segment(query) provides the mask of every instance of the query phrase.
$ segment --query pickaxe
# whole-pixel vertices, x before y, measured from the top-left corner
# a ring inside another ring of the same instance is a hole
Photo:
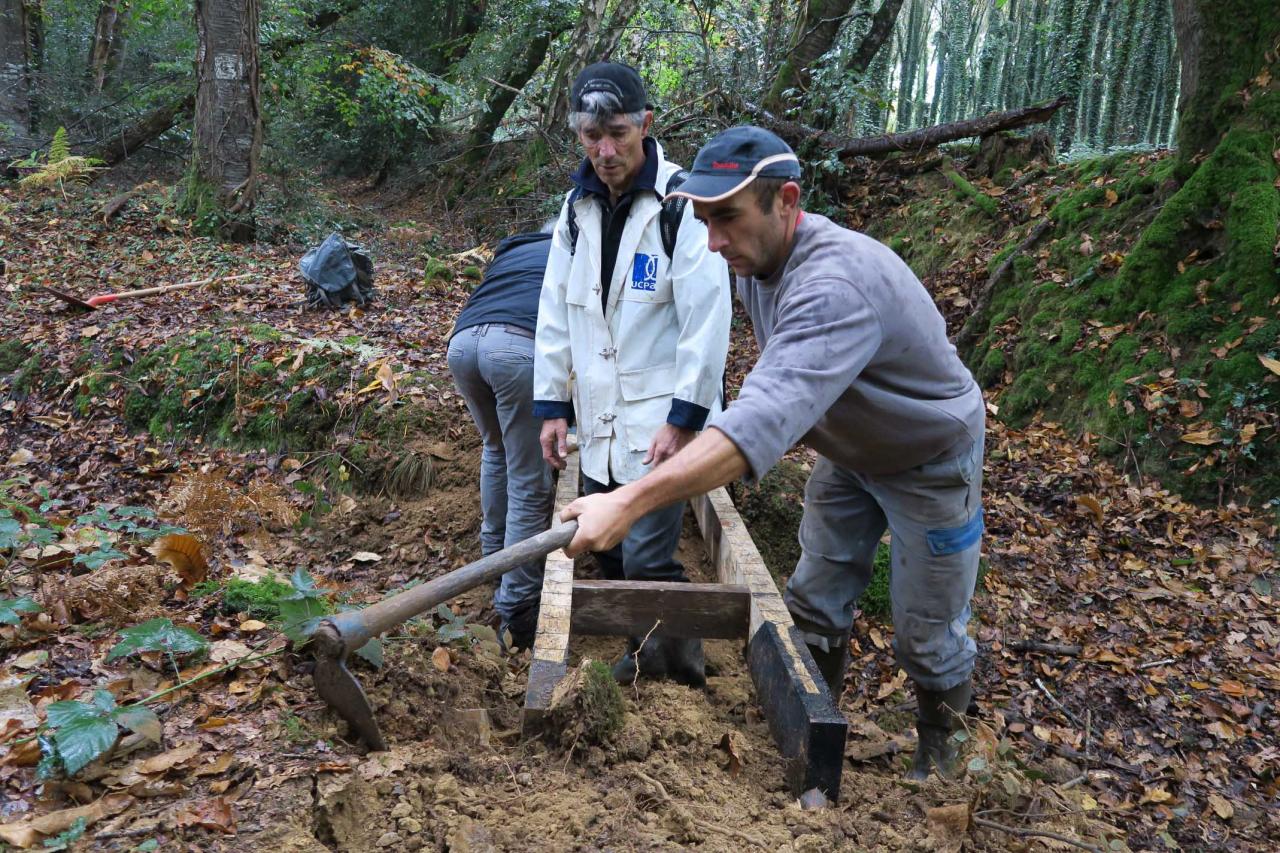
[[[349,654],[384,632],[482,583],[496,579],[517,566],[543,557],[569,544],[577,530],[577,520],[560,524],[538,535],[416,587],[406,590],[362,610],[345,612],[323,619],[310,640],[315,656],[314,683],[321,698],[350,724],[353,731],[373,750],[386,750],[386,745],[363,687],[346,665]]]

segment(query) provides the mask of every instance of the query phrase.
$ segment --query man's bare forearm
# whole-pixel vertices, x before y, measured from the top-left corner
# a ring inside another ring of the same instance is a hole
[[[742,477],[749,470],[746,458],[729,438],[713,427],[700,434],[677,454],[643,477],[618,491],[626,491],[635,517],[639,517],[661,507],[705,493]]]

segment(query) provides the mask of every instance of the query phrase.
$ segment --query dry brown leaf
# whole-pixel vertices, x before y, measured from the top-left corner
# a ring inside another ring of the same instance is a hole
[[[1108,188],[1105,192],[1105,200],[1103,206],[1106,208],[1110,208],[1118,202],[1118,194],[1112,189]]]
[[[970,820],[970,812],[968,803],[949,805],[926,808],[926,819],[930,832],[942,840],[951,841],[962,837],[968,832]]]
[[[1099,526],[1103,525],[1105,520],[1103,507],[1098,499],[1090,495],[1080,495],[1076,497],[1077,505],[1089,511],[1093,516],[1096,522]]]
[[[1221,438],[1219,433],[1216,430],[1210,429],[1185,433],[1179,438],[1182,442],[1204,446],[1209,446],[1220,442]]]
[[[31,819],[0,825],[0,840],[24,848],[32,847],[46,837],[58,834],[68,829],[78,820],[83,818],[86,825],[91,825],[102,819],[119,813],[130,806],[134,798],[123,794],[110,794],[88,805],[58,811]]]
[[[226,834],[235,834],[235,818],[231,803],[221,796],[191,804],[180,811],[176,816],[176,825],[180,828],[198,827],[220,831]]]
[[[741,771],[743,763],[740,744],[736,732],[729,731],[725,733],[717,747],[728,755],[728,770],[731,776],[737,776]]]
[[[436,648],[432,654],[432,662],[439,671],[444,672],[448,672],[451,665],[451,660],[447,649],[441,646]]]
[[[199,743],[193,741],[179,746],[173,749],[141,761],[136,764],[136,771],[143,774],[154,774],[163,773],[175,767],[186,763],[200,751],[201,747]]]
[[[239,624],[238,630],[245,633],[251,633],[260,631],[268,627],[266,623],[253,619],[249,619]]]
[[[231,752],[226,752],[219,755],[214,761],[200,766],[194,771],[194,775],[198,777],[213,775],[218,775],[226,771],[235,762],[235,754]]]
[[[190,534],[169,534],[159,538],[149,550],[158,559],[166,563],[177,572],[182,582],[182,588],[187,591],[196,584],[201,582],[207,578],[209,567],[203,553],[203,546],[198,538]]]
[[[1230,802],[1220,795],[1216,793],[1210,793],[1208,799],[1210,805],[1217,816],[1223,820],[1230,820],[1234,815],[1234,808]]]
[[[211,716],[196,727],[205,731],[220,728],[229,724],[236,722],[236,718],[228,717]]]
[[[1257,356],[1262,365],[1273,374],[1280,375],[1280,360],[1279,360],[1262,355]]]

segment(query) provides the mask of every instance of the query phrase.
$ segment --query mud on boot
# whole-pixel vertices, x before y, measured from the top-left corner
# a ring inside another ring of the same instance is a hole
[[[936,771],[941,778],[952,778],[956,771],[957,749],[951,738],[959,719],[968,709],[972,694],[971,685],[968,680],[945,691],[931,691],[916,685],[918,705],[917,723],[918,743],[907,778],[919,781],[927,779],[931,771]]]

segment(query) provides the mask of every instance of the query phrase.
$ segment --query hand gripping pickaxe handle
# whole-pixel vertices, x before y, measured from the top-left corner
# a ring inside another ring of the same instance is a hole
[[[373,750],[385,750],[386,746],[363,688],[345,664],[349,654],[384,632],[431,608],[481,584],[498,578],[518,566],[541,558],[569,544],[578,529],[577,520],[560,524],[540,534],[426,583],[400,593],[361,610],[344,612],[324,619],[311,638],[315,656],[314,683],[321,698],[351,725],[356,734]]]

